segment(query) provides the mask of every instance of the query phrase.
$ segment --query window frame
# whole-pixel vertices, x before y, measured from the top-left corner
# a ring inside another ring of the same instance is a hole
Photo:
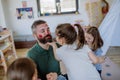
[[[67,14],[72,14],[79,13],[78,9],[79,5],[79,1],[78,0],[74,0],[76,1],[75,5],[76,3],[76,8],[75,6],[76,10],[74,11],[61,12],[59,13],[57,5],[56,8],[56,12],[51,14],[51,13],[46,14],[49,15],[54,15]],[[37,0],[37,5],[38,15],[42,16],[46,16],[46,15],[41,13],[41,7],[40,0]],[[60,0],[55,0],[55,4],[56,2],[55,6],[57,3],[60,3]],[[61,7],[61,6],[60,5],[60,7]]]

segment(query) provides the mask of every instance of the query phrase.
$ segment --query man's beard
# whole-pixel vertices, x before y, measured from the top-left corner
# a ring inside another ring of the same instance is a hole
[[[41,38],[38,38],[39,42],[43,43],[41,44],[46,44],[48,42],[52,42],[52,36],[49,34],[47,35],[43,38],[39,39]]]

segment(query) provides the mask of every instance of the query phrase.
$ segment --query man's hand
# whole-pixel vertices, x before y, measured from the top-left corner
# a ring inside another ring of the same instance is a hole
[[[57,80],[57,73],[53,72],[50,73],[46,75],[47,80]]]

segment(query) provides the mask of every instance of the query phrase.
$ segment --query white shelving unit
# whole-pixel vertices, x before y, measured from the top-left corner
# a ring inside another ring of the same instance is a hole
[[[2,30],[4,31],[0,32],[0,66],[4,66],[3,67],[6,74],[7,69],[7,65],[9,65],[8,62],[13,60],[16,59],[17,57],[15,48],[14,44],[13,35],[12,37],[12,32],[9,30]],[[14,58],[14,59],[13,59],[13,58]]]

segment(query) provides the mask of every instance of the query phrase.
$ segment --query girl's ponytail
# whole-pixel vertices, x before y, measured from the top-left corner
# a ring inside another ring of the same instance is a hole
[[[81,26],[82,25],[76,24],[73,25],[76,27],[77,27],[77,46],[76,50],[78,50],[78,49],[83,47],[85,43],[84,31],[83,30]]]

